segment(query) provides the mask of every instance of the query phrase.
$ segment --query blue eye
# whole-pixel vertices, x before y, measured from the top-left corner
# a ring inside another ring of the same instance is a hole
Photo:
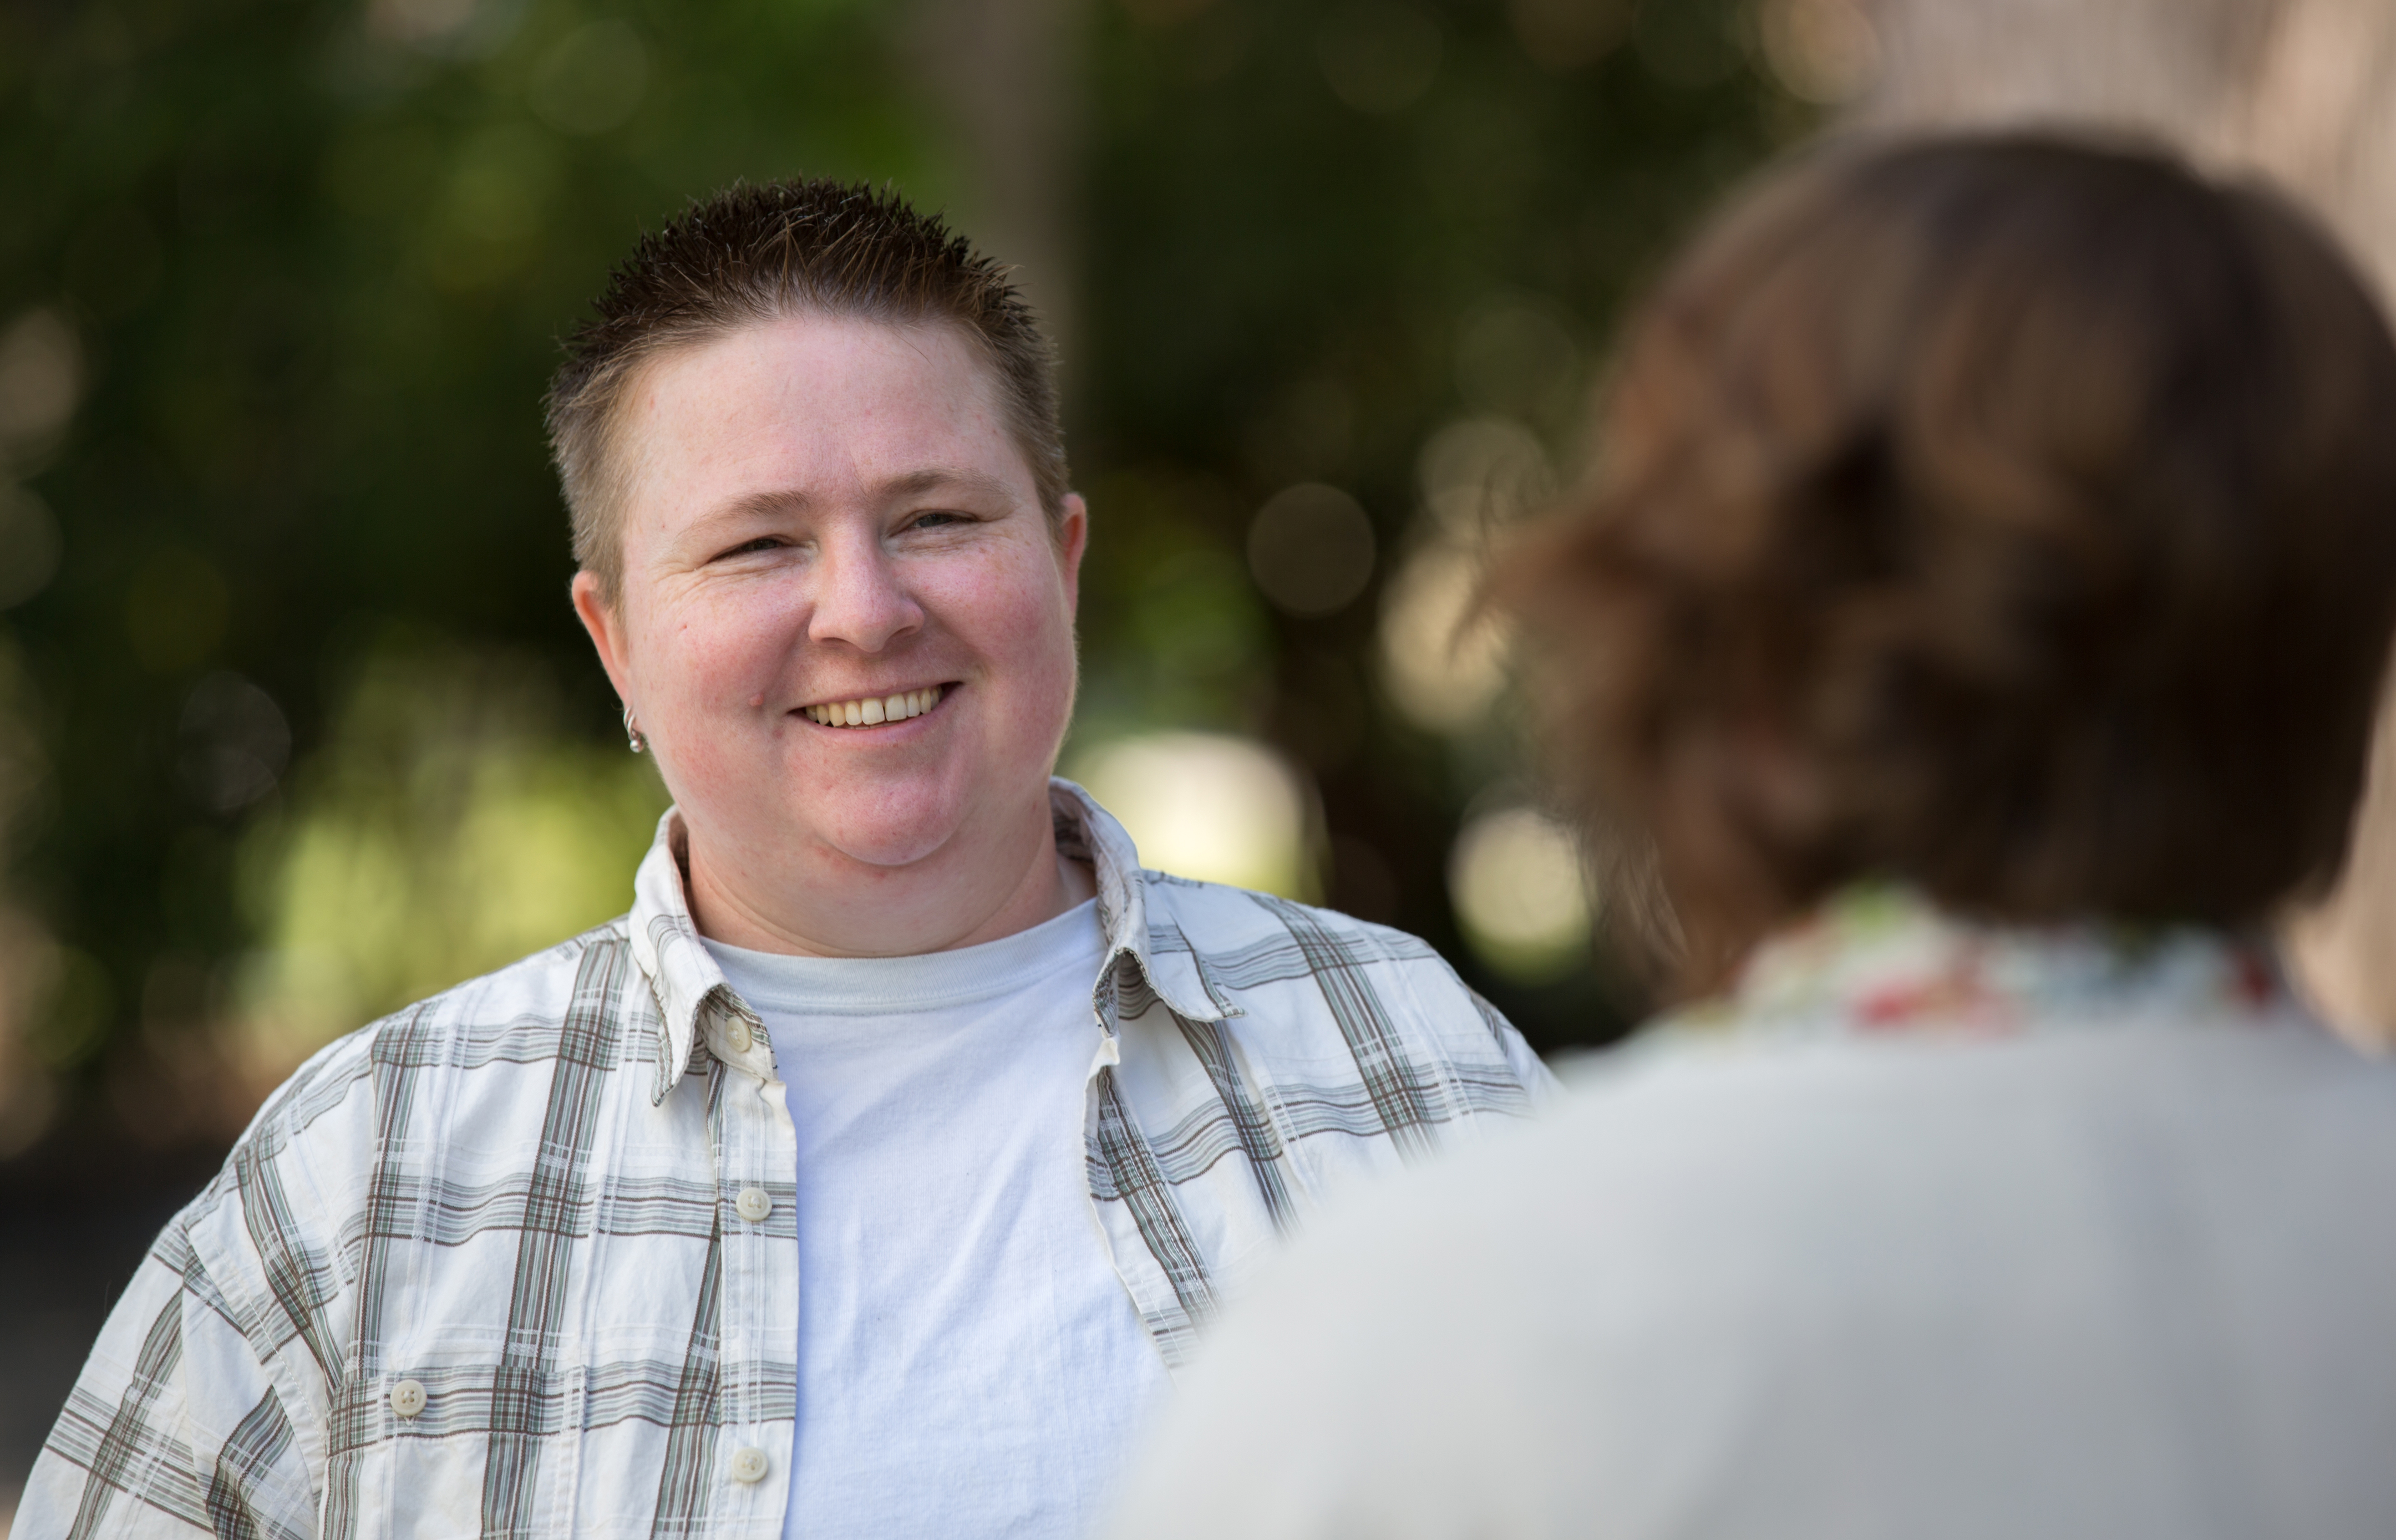
[[[720,552],[715,560],[723,560],[779,549],[785,543],[779,537],[761,537]]]

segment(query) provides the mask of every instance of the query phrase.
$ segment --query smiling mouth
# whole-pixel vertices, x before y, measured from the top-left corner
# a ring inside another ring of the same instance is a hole
[[[820,724],[831,727],[870,726],[903,721],[928,711],[942,699],[949,686],[938,685],[881,697],[871,697],[800,707],[800,712]]]

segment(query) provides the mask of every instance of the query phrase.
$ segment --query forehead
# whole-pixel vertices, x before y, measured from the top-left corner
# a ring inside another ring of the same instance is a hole
[[[748,325],[650,360],[629,381],[619,431],[633,511],[663,503],[686,507],[764,492],[802,491],[833,497],[848,485],[904,477],[935,466],[955,466],[995,477],[1028,498],[1037,498],[1031,471],[1011,434],[995,371],[971,339],[949,324],[903,325],[853,316],[802,314]]]

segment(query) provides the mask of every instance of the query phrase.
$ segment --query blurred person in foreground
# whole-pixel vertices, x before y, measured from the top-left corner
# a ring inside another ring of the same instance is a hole
[[[580,564],[572,598],[623,701],[632,749],[651,750],[673,798],[622,919],[373,1025],[320,1053],[262,1110],[217,1182],[170,1225],[117,1308],[29,1483],[15,1540],[63,1534],[1070,1536],[1088,1530],[1139,1420],[1221,1295],[1330,1193],[1502,1115],[1524,1112],[1547,1078],[1520,1038],[1415,938],[1271,896],[1144,872],[1121,826],[1052,769],[1074,700],[1076,580],[1090,515],[1069,487],[1048,343],[999,268],[891,194],[814,181],[731,191],[666,225],[619,271],[553,385],[549,415]]]
[[[2291,997],[2261,936],[2288,896],[2323,885],[2341,856],[2396,608],[2396,349],[2349,265],[2275,197],[2132,149],[2008,137],[1830,149],[1770,177],[1698,241],[1636,320],[1601,418],[1597,470],[1563,516],[1499,567],[1493,591],[1542,644],[1553,734],[1594,826],[1644,830],[1684,931],[1688,1006],[1591,1078],[1545,1123],[1337,1216],[1271,1273],[1200,1362],[1128,1492],[1121,1536],[1533,1536],[2173,1540],[2388,1536],[2396,1512],[2396,1069],[2341,1044]]]

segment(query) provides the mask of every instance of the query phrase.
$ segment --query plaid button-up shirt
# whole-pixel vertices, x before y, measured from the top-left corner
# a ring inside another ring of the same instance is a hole
[[[216,1180],[165,1230],[111,1318],[26,1487],[15,1540],[59,1535],[781,1535],[796,1407],[795,1145],[766,1028],[726,984],[690,921],[681,872],[679,820],[670,811],[637,876],[631,915],[367,1027],[318,1054],[262,1109]],[[1094,1053],[1084,1114],[1089,1198],[1114,1266],[1167,1364],[1277,1238],[1338,1188],[1531,1106],[1551,1082],[1518,1035],[1418,939],[1283,899],[1141,871],[1125,832],[1078,788],[1058,780],[1052,794],[1060,845],[1093,863],[1108,956],[1093,987]]]

